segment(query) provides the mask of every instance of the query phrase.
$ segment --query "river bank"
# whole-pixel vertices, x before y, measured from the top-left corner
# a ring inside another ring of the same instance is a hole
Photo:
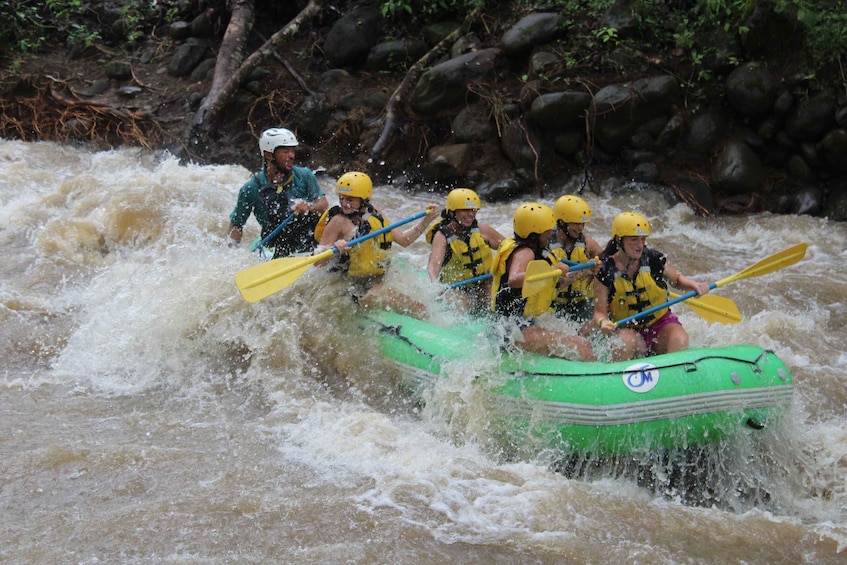
[[[321,13],[256,66],[210,132],[196,128],[196,111],[210,88],[227,21],[214,2],[202,3],[208,9],[156,28],[141,41],[107,48],[99,45],[70,54],[60,49],[25,58],[3,74],[3,136],[28,140],[53,140],[102,146],[138,145],[175,154],[186,162],[259,166],[256,139],[265,127],[282,124],[296,131],[301,140],[300,162],[336,175],[348,170],[365,170],[378,181],[406,189],[444,192],[457,185],[474,187],[487,201],[539,198],[550,192],[596,191],[606,179],[623,179],[638,185],[659,185],[703,215],[756,213],[808,214],[847,219],[847,188],[840,169],[847,160],[847,106],[843,88],[817,88],[808,78],[808,62],[788,45],[727,44],[725,50],[695,66],[692,50],[656,42],[651,51],[636,51],[623,39],[639,35],[638,22],[619,15],[623,0],[604,11],[586,12],[580,20],[564,20],[565,11],[520,11],[514,6],[486,14],[462,29],[461,20],[431,22],[416,32],[387,21],[375,7],[348,2],[338,14]],[[412,65],[439,41],[459,30],[422,74],[407,75]],[[767,12],[756,19],[748,36],[766,36],[786,22]],[[281,28],[279,24],[258,16],[247,52]],[[408,75],[417,78],[392,117],[392,98]],[[681,15],[675,7],[656,6],[670,27]],[[737,87],[727,96],[727,85],[735,75]],[[695,72],[712,78],[692,82]],[[617,29],[614,38],[598,32]]]

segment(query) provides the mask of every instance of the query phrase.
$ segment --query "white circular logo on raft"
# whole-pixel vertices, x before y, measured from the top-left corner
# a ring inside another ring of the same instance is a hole
[[[623,382],[627,388],[637,393],[644,393],[653,389],[659,381],[659,372],[657,368],[649,363],[638,363],[640,364],[629,365],[623,375]]]

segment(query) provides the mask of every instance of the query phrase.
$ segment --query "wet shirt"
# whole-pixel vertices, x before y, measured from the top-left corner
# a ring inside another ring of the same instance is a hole
[[[252,175],[250,179],[240,188],[236,205],[230,216],[230,223],[235,226],[243,227],[252,213],[263,228],[272,228],[267,208],[261,194],[261,190],[270,184],[266,172],[262,170]],[[291,180],[285,187],[284,191],[290,200],[300,199],[312,202],[324,194],[318,183],[314,174],[309,168],[293,166]]]

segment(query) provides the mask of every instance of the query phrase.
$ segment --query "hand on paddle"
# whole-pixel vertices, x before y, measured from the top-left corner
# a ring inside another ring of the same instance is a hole
[[[273,294],[289,286],[308,270],[315,263],[329,258],[339,250],[334,247],[308,257],[284,257],[265,262],[243,270],[236,274],[235,282],[244,299],[250,302],[255,302]],[[351,247],[420,218],[427,216],[427,212],[421,212],[414,215],[357,238],[345,243]]]
[[[768,274],[797,263],[806,255],[807,243],[800,243],[768,257],[748,267],[740,272],[708,285],[709,289],[715,289],[736,281]],[[726,298],[722,304],[710,304],[705,301],[708,296],[701,299],[701,309],[694,309],[697,313],[709,320],[724,321],[721,319],[728,319],[727,323],[735,323],[740,320],[740,312],[737,320],[729,313],[721,313],[719,308],[724,307],[731,302]],[[694,290],[683,295],[674,298],[662,304],[621,320],[614,324],[618,327],[629,322],[646,316],[660,309],[665,308],[682,301],[690,300],[698,294]],[[710,318],[713,314],[716,318]]]

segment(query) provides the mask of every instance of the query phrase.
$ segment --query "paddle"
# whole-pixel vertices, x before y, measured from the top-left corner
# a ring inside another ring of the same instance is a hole
[[[708,294],[698,297],[688,299],[685,303],[692,311],[709,322],[716,322],[726,324],[732,324],[739,323],[743,319],[742,315],[734,301],[728,298],[715,295]],[[669,294],[671,298],[679,298],[679,294],[671,292]]]
[[[529,263],[526,270],[522,290],[522,296],[526,298],[544,291],[548,291],[551,287],[549,279],[554,279],[563,275],[560,270],[552,268],[548,262],[543,260],[536,260]],[[580,264],[569,262],[569,272],[573,272],[594,267],[596,264],[593,260],[585,263]]]
[[[447,285],[447,288],[451,289],[492,278],[493,274],[487,273],[466,279],[454,282]],[[575,271],[594,266],[593,262],[581,264],[571,261],[562,261],[572,267],[578,265],[582,265],[576,269],[571,268],[570,271]],[[540,274],[537,279],[533,277],[533,280],[539,280],[554,276],[552,271],[547,274]],[[546,264],[543,260],[538,262]]]
[[[254,244],[251,248],[251,253],[261,248],[270,241],[275,238],[288,223],[294,218],[295,214],[292,213],[283,220],[270,234],[260,241]]]
[[[739,323],[743,318],[735,302],[728,298],[714,295],[704,295],[704,296],[687,300],[686,304],[692,311],[708,321],[729,324]],[[492,278],[491,273],[479,275],[474,277],[449,284],[446,288],[454,288]],[[541,272],[537,280],[543,280],[556,274],[552,269],[549,274]],[[570,266],[580,265],[578,262],[564,260]],[[670,292],[671,298],[678,298],[679,294]]]
[[[284,257],[265,262],[243,270],[236,274],[235,279],[236,285],[246,301],[253,302],[260,300],[287,287],[299,278],[313,264],[329,257],[338,252],[337,248],[333,247],[319,254],[306,257]],[[348,242],[351,247],[427,215],[429,211],[424,211]]]
[[[760,261],[738,273],[709,285],[709,289],[715,289],[735,281],[755,277],[774,272],[783,268],[797,263],[805,256],[807,244],[802,243],[791,247]],[[644,317],[669,306],[689,299],[698,295],[694,290],[683,295],[634,315],[615,322],[615,326],[619,327],[631,321]]]
[[[455,288],[466,285],[481,281],[486,280],[494,276],[490,273],[480,275],[448,284],[447,287],[449,289]]]

